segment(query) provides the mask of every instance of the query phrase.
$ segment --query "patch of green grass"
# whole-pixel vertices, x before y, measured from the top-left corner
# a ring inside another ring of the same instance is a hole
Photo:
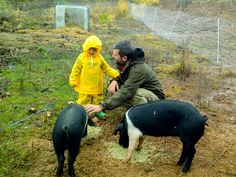
[[[1,68],[1,78],[9,78],[6,88],[9,95],[1,99],[0,104],[0,108],[1,112],[0,117],[1,122],[0,127],[0,150],[1,148],[0,157],[0,176],[11,176],[14,172],[14,171],[22,169],[22,171],[27,170],[33,163],[35,155],[37,157],[37,152],[26,146],[27,142],[33,137],[38,136],[47,136],[51,134],[51,129],[58,113],[66,105],[68,100],[75,100],[77,96],[68,83],[69,75],[71,68],[74,62],[74,58],[68,59],[60,58],[56,60],[51,57],[47,47],[45,46],[36,51],[37,55],[41,55],[41,59],[37,59],[24,55],[19,56],[19,62],[10,69],[5,68]],[[28,109],[29,110],[32,105],[38,110],[43,112],[29,115]],[[46,118],[46,111],[50,111],[53,113],[51,118]],[[47,105],[54,105],[46,110],[41,110]]]
[[[4,132],[1,132],[1,136],[0,141],[1,141],[0,148],[1,149],[0,154],[0,177],[9,176],[13,175],[14,177],[14,171],[16,171],[16,169],[20,169],[22,168],[25,170],[29,168],[30,168],[29,162],[33,164],[34,162],[35,156],[37,156],[36,150],[30,149],[30,148],[26,146],[28,141],[29,136],[35,136],[35,135],[32,131],[34,130],[32,129],[25,129],[17,128],[13,130],[7,129],[5,129]]]

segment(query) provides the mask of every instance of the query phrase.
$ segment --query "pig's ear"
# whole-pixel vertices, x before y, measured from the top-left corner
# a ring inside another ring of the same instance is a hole
[[[112,134],[117,135],[117,133],[123,130],[123,123],[119,123],[116,127],[114,133]]]

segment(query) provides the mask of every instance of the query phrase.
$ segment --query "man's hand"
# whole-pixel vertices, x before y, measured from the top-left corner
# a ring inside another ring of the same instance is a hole
[[[119,91],[119,86],[117,81],[115,80],[113,80],[110,84],[108,88],[108,92],[113,95],[118,89]]]
[[[85,108],[86,112],[90,115],[93,115],[94,113],[101,112],[102,111],[102,107],[98,105],[95,105],[89,104],[85,106]]]

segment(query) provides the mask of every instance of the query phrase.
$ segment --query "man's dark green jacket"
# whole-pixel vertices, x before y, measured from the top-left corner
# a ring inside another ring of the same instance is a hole
[[[165,99],[165,95],[162,86],[157,78],[156,74],[145,62],[144,53],[142,49],[137,47],[134,51],[133,57],[127,63],[124,70],[120,73],[120,77],[118,80],[119,85],[120,89],[113,95],[109,98],[107,99],[103,102],[100,104],[103,106],[104,110],[110,110],[123,105],[127,100],[131,100],[134,96],[138,88],[142,88],[151,91],[161,99]]]

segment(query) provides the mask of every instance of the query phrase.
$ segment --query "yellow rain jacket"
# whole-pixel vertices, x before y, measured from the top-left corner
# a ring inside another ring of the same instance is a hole
[[[73,66],[69,79],[69,84],[74,87],[77,92],[84,94],[99,94],[103,93],[104,73],[110,77],[115,78],[119,76],[119,72],[116,70],[110,67],[100,53],[102,49],[102,44],[99,38],[93,35],[89,37],[88,37],[83,44],[83,51],[79,56]],[[89,53],[89,48],[92,48],[90,47],[97,48],[96,54],[94,56],[90,56]]]

